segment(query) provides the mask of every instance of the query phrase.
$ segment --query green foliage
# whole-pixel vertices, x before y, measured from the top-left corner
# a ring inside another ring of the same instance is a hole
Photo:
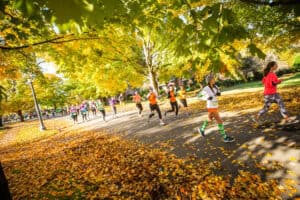
[[[258,48],[257,47],[255,44],[252,43],[248,45],[248,48],[251,54],[251,55],[256,56],[262,59],[264,59],[266,55]]]
[[[4,61],[0,66],[0,76],[7,78],[9,73],[15,71],[14,79],[20,78],[24,73],[41,74],[38,70],[31,68],[37,59],[27,57],[34,53],[39,57],[56,63],[61,73],[74,84],[72,101],[76,99],[90,98],[113,95],[124,91],[128,86],[139,87],[147,80],[146,76],[150,74],[155,78],[147,77],[151,82],[167,81],[172,77],[194,78],[200,82],[208,72],[222,73],[235,78],[241,76],[238,69],[241,65],[239,58],[240,52],[253,55],[264,58],[267,50],[275,48],[279,51],[295,48],[291,44],[299,41],[299,24],[297,6],[267,6],[256,3],[250,3],[227,1],[180,1],[158,0],[141,1],[135,0],[122,1],[116,0],[63,1],[59,0],[19,0],[9,1],[1,1],[0,10],[0,29],[1,35],[0,56]],[[15,50],[10,56],[6,58],[7,50]],[[19,48],[25,48],[20,53]],[[26,58],[21,57],[25,52]]]

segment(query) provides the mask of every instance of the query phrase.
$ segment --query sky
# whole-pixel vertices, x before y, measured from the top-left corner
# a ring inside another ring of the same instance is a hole
[[[42,62],[44,63],[40,63],[39,65],[41,68],[44,74],[45,73],[58,75],[60,74],[57,74],[56,67],[57,66],[53,63],[49,62]]]

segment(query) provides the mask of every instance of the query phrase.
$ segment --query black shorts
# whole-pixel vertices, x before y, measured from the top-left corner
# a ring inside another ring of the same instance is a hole
[[[143,110],[143,107],[141,103],[136,103],[136,107],[140,110]]]

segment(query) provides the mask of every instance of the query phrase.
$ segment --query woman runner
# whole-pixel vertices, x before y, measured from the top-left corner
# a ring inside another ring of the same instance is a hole
[[[286,109],[285,108],[284,103],[281,97],[277,92],[277,85],[281,83],[282,82],[281,80],[277,78],[276,74],[274,73],[278,67],[277,63],[274,61],[270,62],[269,62],[264,70],[264,77],[262,81],[264,85],[264,107],[262,108],[254,119],[257,123],[260,117],[260,116],[267,112],[272,103],[276,103],[278,104],[280,108],[280,112],[285,121],[289,121],[289,117]]]
[[[138,109],[139,110],[138,115],[140,118],[142,115],[143,107],[141,101],[141,97],[138,92],[139,91],[136,91],[134,97],[133,95],[133,100],[136,104],[136,106]]]
[[[86,103],[82,103],[80,107],[80,114],[81,112],[83,122],[86,121],[87,121],[87,112],[88,112]]]
[[[70,113],[71,117],[73,120],[74,125],[76,123],[77,123],[78,120],[77,117],[78,119],[77,114],[77,110],[75,105],[72,105],[70,108]]]
[[[228,142],[232,142],[236,140],[232,137],[227,135],[224,129],[224,126],[219,114],[218,109],[218,103],[217,96],[220,96],[221,94],[218,87],[215,85],[215,81],[214,76],[211,74],[206,77],[206,81],[208,85],[204,88],[200,94],[200,96],[202,99],[207,101],[208,119],[209,120],[205,120],[201,127],[202,128],[197,128],[198,132],[203,136],[205,136],[205,128],[207,127],[208,123],[208,122],[212,122],[213,119],[217,119],[216,120],[218,124],[219,131],[223,138],[223,141],[227,143]]]
[[[175,112],[175,115],[177,118],[179,109],[178,106],[178,104],[176,99],[176,95],[174,89],[172,85],[170,85],[169,88],[168,93],[168,97],[170,101],[171,108],[172,109],[165,112],[165,117],[167,114],[167,113],[171,112]]]
[[[157,96],[153,90],[154,89],[150,88],[147,97],[149,101],[149,104],[151,113],[149,114],[148,121],[149,122],[151,118],[155,115],[154,113],[154,109],[158,114],[160,122],[160,125],[165,125],[164,121],[163,123],[161,112],[159,107],[157,103]]]
[[[92,101],[91,103],[91,107],[90,105],[92,112],[94,118],[96,115],[97,107],[94,101]]]
[[[106,115],[103,103],[102,102],[99,98],[96,104],[98,111],[100,111],[102,115],[104,121],[106,121],[105,116],[106,118]]]
[[[117,112],[116,103],[117,103],[114,97],[112,97],[109,102],[110,105],[112,109],[114,118],[118,117],[117,116]]]

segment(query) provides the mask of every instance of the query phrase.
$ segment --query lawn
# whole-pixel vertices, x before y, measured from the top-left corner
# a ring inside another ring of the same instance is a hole
[[[281,88],[291,86],[299,86],[300,84],[300,72],[293,74],[288,74],[284,75],[281,77],[278,78],[283,79],[283,82],[277,87]],[[235,85],[235,86],[224,88],[223,91],[228,91],[237,90],[248,89],[252,88],[253,89],[262,89],[263,87],[263,83],[262,85],[261,81],[256,81],[252,82],[249,82]]]

